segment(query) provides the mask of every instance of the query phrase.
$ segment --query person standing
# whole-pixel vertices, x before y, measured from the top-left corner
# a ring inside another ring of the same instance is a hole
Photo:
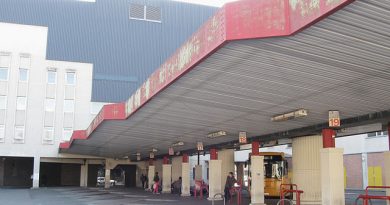
[[[142,188],[145,189],[146,175],[144,175],[143,172],[140,178],[142,184]]]
[[[233,172],[229,172],[229,175],[227,177],[224,190],[225,198],[226,201],[229,201],[231,198],[231,194],[230,190],[234,187],[234,185],[237,181],[234,177]]]
[[[154,193],[156,194],[159,193],[159,185],[160,179],[157,171],[156,173],[155,171],[155,175],[153,179],[154,183],[153,192]]]

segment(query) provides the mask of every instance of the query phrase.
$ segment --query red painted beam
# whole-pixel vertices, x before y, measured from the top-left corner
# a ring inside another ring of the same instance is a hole
[[[155,96],[186,73],[195,67],[205,59],[227,43],[234,40],[254,39],[292,35],[326,17],[354,0],[249,0],[243,0],[227,4],[222,8],[212,17],[179,48],[165,63],[160,66],[126,102],[104,106],[101,111],[86,130],[86,140],[90,135],[104,120],[124,120],[129,117],[137,111]],[[72,138],[69,142],[61,143],[60,148],[65,149],[70,147],[75,138]]]
[[[336,131],[335,131],[332,129],[324,129],[322,130],[323,144],[323,148],[335,148],[335,143]]]
[[[252,144],[252,151],[251,156],[259,156],[260,154],[259,150],[260,146],[260,142],[256,141],[253,141]]]

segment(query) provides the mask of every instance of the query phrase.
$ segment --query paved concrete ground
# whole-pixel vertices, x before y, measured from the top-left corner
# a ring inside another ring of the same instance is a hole
[[[82,188],[71,187],[67,188],[52,188],[30,189],[0,189],[0,205],[184,205],[211,205],[211,201],[196,199],[192,197],[181,197],[177,195],[167,194],[154,195],[139,189],[112,189],[108,190],[97,188]],[[362,191],[347,191],[346,193],[347,205],[352,205],[355,198]],[[266,202],[269,205],[275,205],[278,200],[276,199],[267,199]],[[242,205],[249,205],[249,197],[244,197]],[[375,205],[385,205],[385,202],[374,202]],[[218,201],[215,205],[220,205],[224,203]],[[375,194],[383,194],[383,192],[375,192]],[[234,201],[232,205],[236,204]]]

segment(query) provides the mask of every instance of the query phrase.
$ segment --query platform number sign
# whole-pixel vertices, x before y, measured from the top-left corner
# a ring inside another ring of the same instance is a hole
[[[174,155],[174,151],[173,147],[170,147],[169,150],[169,155],[172,155],[170,156]]]
[[[154,152],[150,152],[150,157],[149,155],[150,159],[154,159]]]
[[[247,133],[245,132],[239,132],[239,143],[242,144],[246,144],[247,142]]]
[[[199,151],[203,151],[204,150],[203,146],[203,142],[198,142],[197,145],[197,150]]]
[[[329,127],[331,127],[335,128],[340,127],[341,123],[340,118],[339,111],[329,111]]]

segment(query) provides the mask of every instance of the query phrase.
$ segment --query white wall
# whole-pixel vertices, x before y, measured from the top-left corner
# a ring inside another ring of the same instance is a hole
[[[7,95],[7,106],[6,110],[0,111],[0,124],[5,125],[5,133],[4,142],[0,143],[0,156],[23,156],[30,157],[34,156],[49,157],[59,157],[58,153],[59,143],[64,140],[63,131],[64,126],[72,127],[73,130],[86,129],[90,122],[94,116],[91,112],[91,104],[92,78],[93,64],[45,60],[47,41],[48,29],[44,27],[21,25],[4,23],[0,23],[0,66],[4,68],[4,64],[8,59],[9,76],[9,80],[0,82],[0,95]],[[73,114],[64,114],[63,107],[65,98],[74,100],[74,109]],[[16,111],[16,102],[18,96],[25,96],[27,100],[27,108],[23,111]],[[15,141],[15,125],[24,125],[25,129],[24,140]],[[45,112],[45,99],[51,97],[55,98],[55,112]],[[47,75],[48,69],[55,69],[57,74],[57,83],[48,85],[47,81]],[[43,140],[44,132],[44,126],[54,127],[54,131],[53,140],[49,141]],[[66,85],[65,80],[65,74],[70,71],[76,73],[76,85]],[[19,67],[27,68],[29,72],[29,77],[27,82],[19,82]]]

